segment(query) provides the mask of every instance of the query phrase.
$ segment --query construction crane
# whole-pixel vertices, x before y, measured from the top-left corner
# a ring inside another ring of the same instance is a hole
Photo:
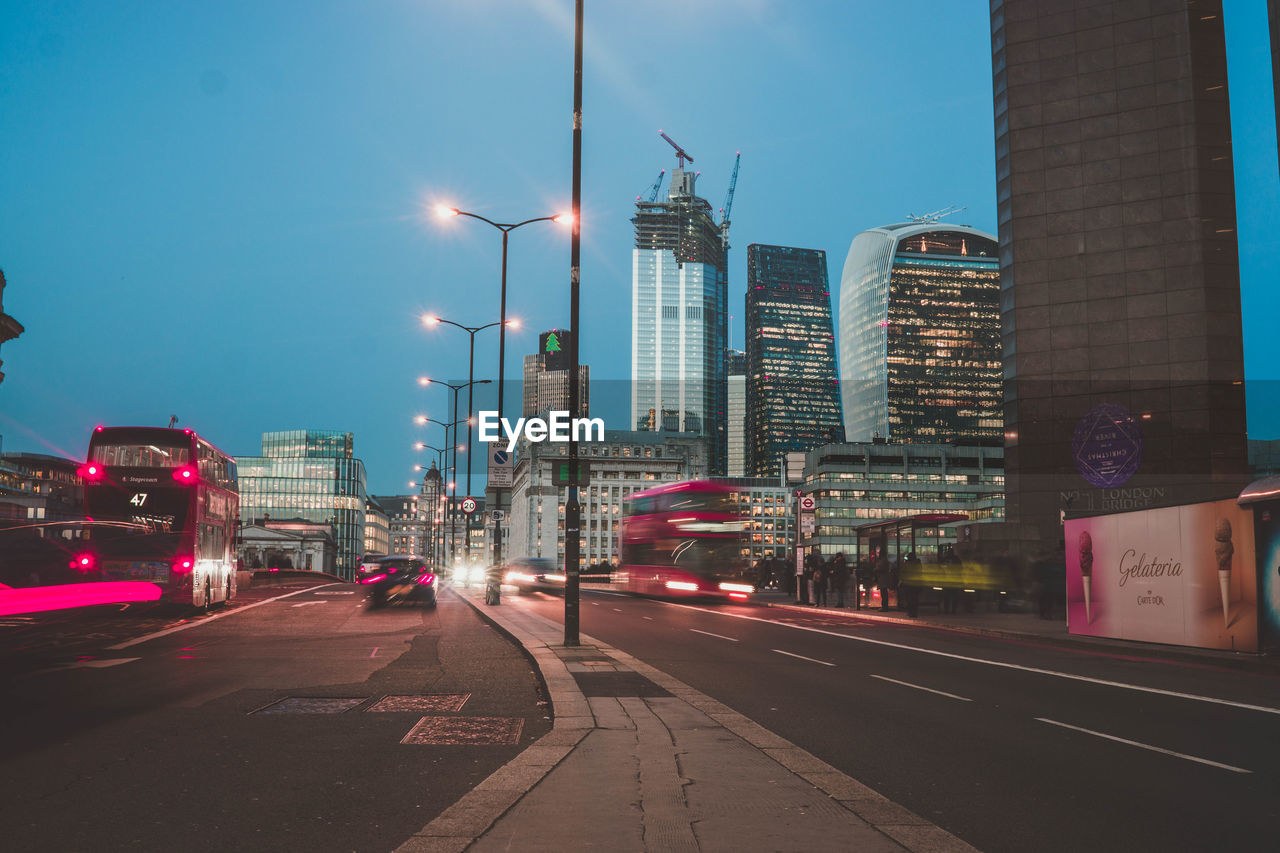
[[[678,161],[679,168],[683,169],[686,161],[692,163],[695,159],[690,155],[677,143],[661,130],[658,134],[675,149]]]
[[[734,196],[740,161],[740,151],[735,154],[735,164],[732,171],[731,178],[724,205],[721,209],[722,219],[720,226],[722,232],[726,232],[730,223],[730,213]]]
[[[953,215],[967,209],[967,206],[960,206],[952,205],[950,206],[924,215],[918,216],[914,214],[908,214],[908,220],[918,224],[933,224],[945,217]]]
[[[653,203],[656,199],[665,173],[665,169],[659,171],[659,175],[650,187],[647,196],[647,203]],[[636,199],[638,202],[642,200],[642,196],[638,195]]]

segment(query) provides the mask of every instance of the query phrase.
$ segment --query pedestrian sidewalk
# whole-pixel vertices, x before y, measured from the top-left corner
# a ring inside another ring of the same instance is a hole
[[[396,853],[455,853],[459,851],[678,851],[970,851],[974,848],[725,706],[631,656],[584,635],[579,646],[565,647],[563,626],[516,606],[485,606],[481,590],[455,589],[455,593],[523,646],[538,666],[550,695],[555,717],[553,729],[405,842]]]

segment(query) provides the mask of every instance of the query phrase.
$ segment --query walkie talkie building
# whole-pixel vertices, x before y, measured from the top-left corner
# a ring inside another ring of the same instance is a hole
[[[839,339],[843,407],[847,440],[938,443],[961,439],[1000,439],[1002,434],[1001,381],[1000,270],[995,237],[970,227],[943,223],[909,222],[869,230],[855,236],[843,269],[840,300]]]

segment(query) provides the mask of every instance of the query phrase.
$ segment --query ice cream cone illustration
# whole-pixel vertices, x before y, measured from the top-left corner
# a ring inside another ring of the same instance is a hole
[[[1091,571],[1093,563],[1092,542],[1091,536],[1087,530],[1081,532],[1078,540],[1079,552],[1079,560],[1082,579],[1087,624],[1091,624]]]
[[[1214,552],[1217,563],[1220,591],[1224,620],[1224,628],[1229,626],[1230,585],[1231,573],[1231,566],[1234,549],[1232,541],[1232,530],[1229,520],[1225,518],[1219,518],[1216,525],[1214,535],[1215,543]]]

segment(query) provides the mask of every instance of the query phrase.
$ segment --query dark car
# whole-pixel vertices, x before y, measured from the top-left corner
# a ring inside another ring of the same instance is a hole
[[[564,590],[565,577],[553,560],[542,558],[520,558],[507,565],[504,580],[504,584],[516,586],[521,595],[537,590],[560,593]]]
[[[422,603],[434,608],[437,601],[438,580],[435,573],[422,557],[411,555],[394,555],[379,558],[371,563],[362,563],[358,582],[369,588],[369,607],[375,609],[397,602],[405,601]]]

